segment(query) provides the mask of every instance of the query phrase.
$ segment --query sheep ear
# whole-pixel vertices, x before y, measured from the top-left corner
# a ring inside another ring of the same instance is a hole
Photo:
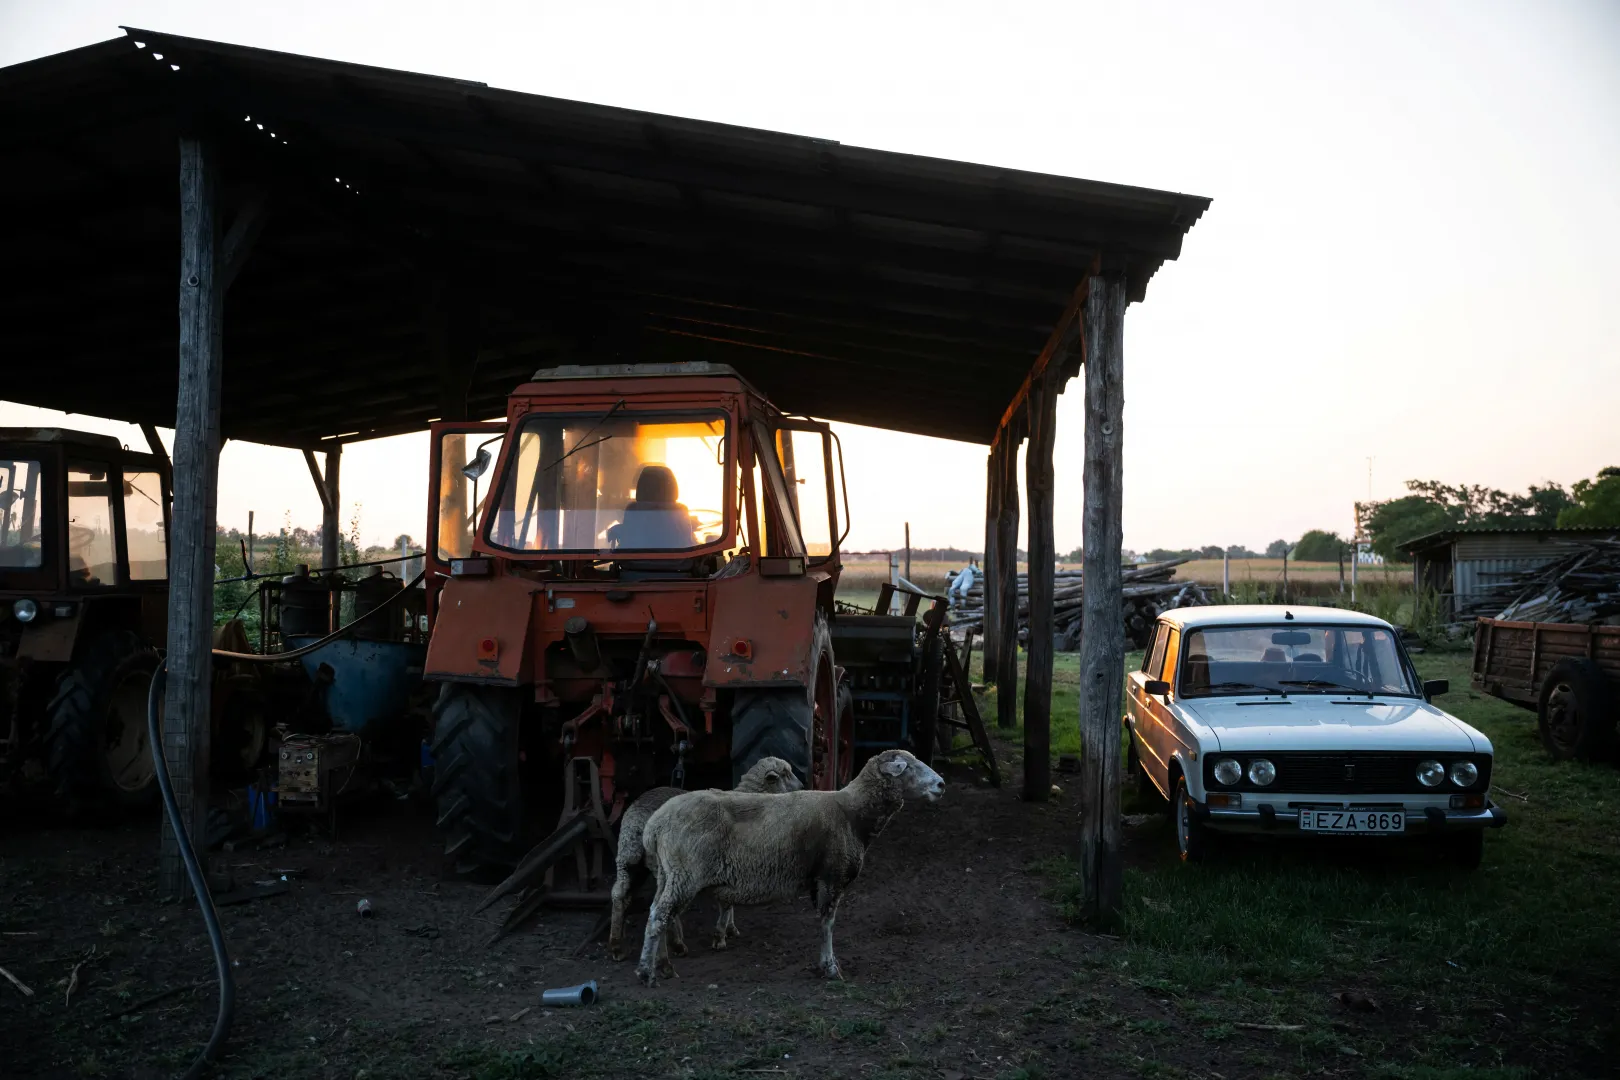
[[[907,769],[908,764],[905,758],[900,756],[884,759],[879,765],[879,771],[884,775],[892,778],[900,775]]]

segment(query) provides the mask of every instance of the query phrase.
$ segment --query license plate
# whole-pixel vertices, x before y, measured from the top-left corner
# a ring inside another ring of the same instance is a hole
[[[1300,830],[1344,834],[1391,834],[1404,832],[1405,814],[1400,811],[1376,810],[1340,810],[1306,809],[1300,811]]]

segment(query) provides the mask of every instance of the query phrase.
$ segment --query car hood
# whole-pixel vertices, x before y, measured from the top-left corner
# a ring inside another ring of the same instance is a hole
[[[1458,720],[1424,701],[1392,698],[1359,701],[1323,695],[1295,695],[1286,699],[1268,698],[1263,705],[1258,698],[1184,699],[1178,704],[1214,733],[1222,751],[1269,750],[1393,750],[1488,751],[1489,743]]]

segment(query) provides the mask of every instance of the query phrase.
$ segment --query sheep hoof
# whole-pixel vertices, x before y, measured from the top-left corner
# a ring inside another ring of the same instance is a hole
[[[651,988],[655,987],[657,982],[656,974],[652,971],[643,967],[638,967],[636,972],[639,979],[646,987]]]
[[[842,971],[836,959],[823,962],[820,966],[822,972],[828,979],[835,978],[842,980]]]
[[[672,963],[666,959],[659,964],[657,973],[660,977],[671,978],[679,977]],[[653,985],[649,981],[648,986]]]
[[[724,951],[727,947],[727,939],[725,934],[721,933],[713,936],[711,944],[712,949],[716,951]]]
[[[609,954],[612,961],[617,962],[621,962],[627,958],[621,943],[610,942],[609,947]]]
[[[728,925],[726,932],[727,938],[740,938],[741,936],[740,930],[734,925]]]
[[[670,947],[670,952],[674,955],[683,957],[687,955],[688,949],[684,941],[673,943]]]

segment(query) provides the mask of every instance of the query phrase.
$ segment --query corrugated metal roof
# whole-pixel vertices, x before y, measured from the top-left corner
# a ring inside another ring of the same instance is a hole
[[[1437,531],[1409,540],[1402,545],[1403,551],[1412,552],[1448,544],[1457,537],[1500,534],[1505,535],[1536,535],[1577,539],[1584,536],[1599,537],[1609,537],[1620,536],[1620,529],[1597,527],[1580,527],[1560,528],[1552,526],[1499,526],[1461,525]]]
[[[270,217],[226,305],[223,422],[227,436],[306,447],[345,431],[370,435],[417,428],[462,403],[445,398],[461,374],[471,415],[501,414],[505,394],[534,368],[567,359],[704,359],[733,364],[786,410],[972,441],[987,442],[1075,289],[1094,265],[1125,273],[1134,299],[1210,203],[1203,197],[863,149],[810,138],[505,91],[486,85],[131,29],[127,37],[0,70],[0,199],[26,209],[0,236],[0,256],[27,271],[0,302],[0,348],[33,361],[14,368],[2,393],[12,400],[129,420],[169,423],[175,400],[178,131],[206,132],[224,159],[227,214],[264,188]],[[447,326],[461,345],[435,346]]]

